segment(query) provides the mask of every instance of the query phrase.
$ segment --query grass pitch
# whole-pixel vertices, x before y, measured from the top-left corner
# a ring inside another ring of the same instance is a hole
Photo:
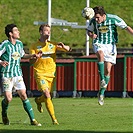
[[[1,119],[0,120],[0,133],[58,133],[111,133],[133,133],[133,126],[132,119],[133,109],[132,105],[133,103],[132,98],[105,98],[105,102],[104,106],[99,106],[97,102],[97,98],[54,98],[53,101],[55,109],[56,117],[57,117],[60,124],[61,125],[52,125],[52,122],[50,117],[47,111],[46,110],[44,103],[43,105],[44,109],[44,113],[39,113],[36,108],[36,105],[34,101],[34,98],[29,98],[31,102],[33,109],[34,109],[35,117],[42,125],[43,126],[39,127],[31,126],[30,123],[29,119],[23,108],[22,104],[19,98],[13,98],[13,100],[10,105],[8,111],[8,115],[11,125],[7,126],[3,125]],[[1,102],[2,98],[0,98]],[[1,107],[0,110],[1,112]]]

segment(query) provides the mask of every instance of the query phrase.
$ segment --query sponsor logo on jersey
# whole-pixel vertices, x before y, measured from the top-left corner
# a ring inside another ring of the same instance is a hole
[[[99,32],[103,33],[107,33],[109,31],[109,27],[107,26],[102,26],[98,28]]]
[[[53,53],[54,55],[54,52],[52,51],[48,51],[50,52],[43,52],[41,59],[42,58],[50,58]]]
[[[14,60],[18,60],[20,58],[20,54],[17,52],[15,52],[11,55]]]

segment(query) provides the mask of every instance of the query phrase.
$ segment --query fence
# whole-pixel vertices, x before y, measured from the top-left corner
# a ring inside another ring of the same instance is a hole
[[[80,96],[96,96],[100,86],[99,85],[99,76],[97,66],[97,60],[96,56],[92,55],[88,57],[83,57],[71,59],[57,59],[56,80],[54,90],[54,97],[61,96],[71,96],[75,97]],[[112,67],[111,76],[109,84],[107,89],[106,90],[106,96],[121,96],[126,97],[127,95],[132,96],[133,88],[133,55],[118,55],[117,58],[117,64]],[[37,93],[38,95],[37,86],[35,80],[34,81],[33,67],[30,67],[28,61],[23,61],[22,63],[22,67],[24,76],[24,80],[29,91],[30,90]]]

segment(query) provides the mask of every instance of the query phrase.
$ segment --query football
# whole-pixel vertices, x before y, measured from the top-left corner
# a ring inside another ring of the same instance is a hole
[[[93,9],[90,7],[85,7],[82,11],[82,16],[85,18],[90,20],[90,19],[94,17],[94,13],[95,14]]]

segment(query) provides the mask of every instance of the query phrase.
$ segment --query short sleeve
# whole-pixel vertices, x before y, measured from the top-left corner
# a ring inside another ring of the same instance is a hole
[[[124,20],[117,16],[115,16],[115,22],[116,26],[118,26],[123,29],[127,27],[127,25]]]

